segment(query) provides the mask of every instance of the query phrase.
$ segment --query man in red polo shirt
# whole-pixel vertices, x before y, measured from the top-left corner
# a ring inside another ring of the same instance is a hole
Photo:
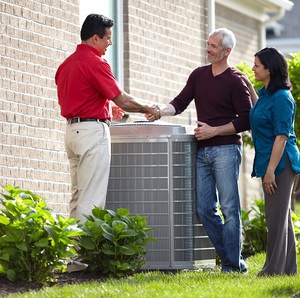
[[[65,146],[70,165],[72,192],[72,197],[70,203],[70,217],[80,218],[82,224],[85,220],[84,215],[88,215],[95,206],[105,207],[110,165],[111,147],[109,125],[111,120],[120,120],[125,111],[130,112],[151,113],[157,120],[159,113],[156,108],[139,104],[132,96],[124,92],[116,80],[107,61],[103,57],[107,49],[112,43],[112,28],[114,21],[102,15],[92,14],[87,17],[82,26],[81,33],[82,43],[78,45],[76,51],[71,55],[59,66],[55,78],[59,104],[61,108],[61,115],[67,119],[67,125],[65,139]],[[115,104],[112,108],[111,101]]]

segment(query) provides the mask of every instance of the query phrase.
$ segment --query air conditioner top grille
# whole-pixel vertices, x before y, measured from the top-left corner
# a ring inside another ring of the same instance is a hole
[[[153,122],[145,121],[138,121],[131,123],[125,123],[115,124],[110,127],[111,135],[114,136],[133,136],[148,135],[146,136],[153,135],[171,135],[186,134],[186,129],[184,126],[178,125]]]

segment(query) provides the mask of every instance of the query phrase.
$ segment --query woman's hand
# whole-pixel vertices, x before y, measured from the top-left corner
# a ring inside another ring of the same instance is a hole
[[[265,176],[263,178],[263,185],[267,194],[274,194],[277,188],[277,185],[275,181],[275,171],[278,165],[281,158],[282,158],[287,138],[287,136],[285,135],[277,135],[274,142],[268,166]]]
[[[263,185],[267,194],[271,195],[275,193],[277,188],[277,185],[275,181],[275,176],[274,172],[269,172],[267,171],[265,176],[263,178]]]
[[[233,72],[241,77],[242,80],[244,81],[248,88],[250,88],[252,85],[251,81],[249,79],[246,74],[239,70],[235,68],[232,68]]]
[[[240,77],[244,82],[248,88],[249,89],[252,105],[254,105],[258,99],[258,97],[254,88],[251,82],[247,76],[246,74],[245,74],[241,71],[237,69],[233,68],[232,69],[235,74],[236,74],[240,76]]]

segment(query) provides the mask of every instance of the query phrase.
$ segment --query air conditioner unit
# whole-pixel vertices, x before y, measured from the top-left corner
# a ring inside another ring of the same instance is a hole
[[[106,208],[114,210],[121,207],[127,208],[133,214],[138,214],[147,217],[149,227],[154,228],[149,236],[157,238],[158,242],[149,242],[146,247],[147,251],[146,258],[147,262],[143,265],[142,269],[195,269],[201,267],[215,267],[215,250],[196,215],[195,198],[195,168],[196,142],[193,135],[186,134],[185,127],[173,125],[162,125],[142,122],[130,124],[119,124],[111,127],[111,135],[112,149],[110,175],[108,188]]]

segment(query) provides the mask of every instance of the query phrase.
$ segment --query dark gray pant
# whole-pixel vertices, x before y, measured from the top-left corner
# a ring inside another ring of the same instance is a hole
[[[286,166],[283,172],[275,178],[277,186],[275,194],[271,195],[267,194],[264,189],[266,222],[268,230],[266,260],[262,270],[258,275],[276,275],[283,274],[292,275],[297,273],[296,246],[294,231],[291,216],[291,194],[295,173],[291,168],[289,160],[287,158]]]

